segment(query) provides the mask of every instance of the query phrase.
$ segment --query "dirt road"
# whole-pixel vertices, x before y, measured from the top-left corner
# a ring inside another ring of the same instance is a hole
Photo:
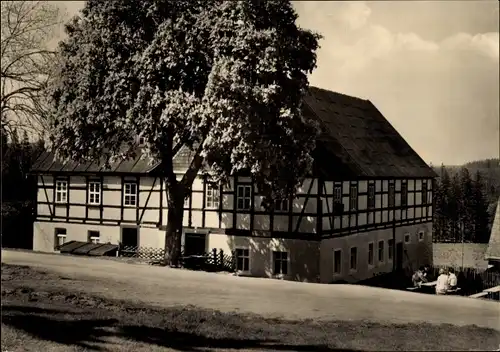
[[[423,321],[436,324],[445,323],[456,325],[475,325],[500,330],[500,304],[493,302],[463,297],[426,295],[416,293],[348,285],[330,285],[310,284],[255,278],[243,278],[222,274],[207,273],[123,263],[113,260],[2,250],[2,263],[26,265],[48,271],[53,271],[69,278],[78,278],[80,281],[62,280],[61,287],[89,292],[115,299],[131,299],[150,304],[164,306],[191,305],[224,311],[237,311],[291,319],[306,318],[317,319],[362,320],[378,322],[403,323]]]

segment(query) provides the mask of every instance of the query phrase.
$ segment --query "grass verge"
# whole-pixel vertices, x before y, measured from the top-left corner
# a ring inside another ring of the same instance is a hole
[[[65,280],[55,274],[40,272],[27,267],[2,264],[2,351],[84,351],[91,350],[114,351],[166,351],[239,350],[311,351],[426,350],[495,350],[500,342],[500,332],[475,326],[460,327],[449,325],[414,324],[388,325],[358,321],[339,321],[317,322],[311,320],[293,321],[263,318],[258,316],[205,310],[190,306],[186,307],[159,308],[146,306],[130,301],[113,301],[82,292],[51,290],[45,285],[36,288],[36,281]]]

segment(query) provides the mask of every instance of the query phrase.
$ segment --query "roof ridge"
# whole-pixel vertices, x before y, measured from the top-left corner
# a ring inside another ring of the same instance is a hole
[[[324,91],[328,93],[331,93],[348,98],[365,102],[369,101],[368,99],[364,99],[356,96],[350,95],[336,91],[328,89],[315,86],[309,86],[309,89],[316,89]]]

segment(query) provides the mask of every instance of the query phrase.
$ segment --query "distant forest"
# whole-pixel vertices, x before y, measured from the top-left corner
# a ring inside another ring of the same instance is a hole
[[[461,242],[488,243],[498,200],[500,196],[500,159],[487,159],[469,162],[461,166],[450,166],[432,167],[438,175],[434,194],[435,200],[433,238],[435,242],[452,242],[457,243]]]

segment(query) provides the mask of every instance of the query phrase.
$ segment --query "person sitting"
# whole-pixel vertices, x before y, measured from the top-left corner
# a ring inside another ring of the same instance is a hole
[[[420,287],[423,282],[427,282],[424,271],[425,270],[423,266],[422,266],[413,274],[412,279],[412,280],[414,287]]]
[[[454,270],[455,269],[451,268],[449,270],[448,280],[449,290],[456,290],[457,288],[457,277],[454,272]]]
[[[424,268],[424,276],[427,281],[430,281],[430,267],[429,265],[425,265]]]
[[[446,294],[449,288],[449,286],[448,282],[449,278],[447,274],[447,270],[441,268],[439,271],[439,275],[437,279],[436,286],[436,294],[441,295],[442,295]]]

